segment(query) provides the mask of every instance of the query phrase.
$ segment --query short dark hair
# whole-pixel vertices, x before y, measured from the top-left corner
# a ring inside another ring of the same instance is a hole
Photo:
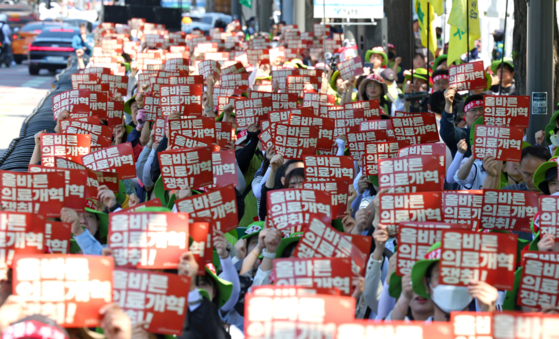
[[[79,24],[80,29],[82,27],[86,27],[87,29],[87,23],[83,22]]]
[[[292,178],[302,178],[304,182],[305,176],[305,170],[302,168],[295,168],[295,169],[285,176],[284,184],[284,188],[289,188],[289,185]]]
[[[287,25],[286,22],[282,20],[281,22],[280,20],[278,24]]]
[[[522,149],[521,158],[521,163],[525,158],[530,156],[547,162],[551,157],[551,153],[547,147],[539,146],[529,146]]]
[[[288,160],[284,165],[283,163],[284,173],[286,169],[291,165],[295,163],[303,163],[303,161],[302,160],[298,160],[292,159],[293,160]]]
[[[422,56],[420,57],[425,58],[425,55],[422,53],[417,52],[415,53],[413,58],[415,59],[417,56]]]
[[[509,72],[513,73],[514,71],[514,67],[512,67],[507,63],[503,63],[503,68],[507,69]],[[497,68],[497,71],[500,70],[501,66],[500,64]]]

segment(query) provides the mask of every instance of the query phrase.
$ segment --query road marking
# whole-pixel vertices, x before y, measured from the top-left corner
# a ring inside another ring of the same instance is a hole
[[[48,78],[37,78],[28,81],[22,84],[21,87],[38,87],[44,83],[51,80]]]

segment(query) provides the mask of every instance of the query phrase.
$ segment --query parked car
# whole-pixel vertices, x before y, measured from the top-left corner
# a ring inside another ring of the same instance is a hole
[[[14,60],[17,64],[21,64],[22,60],[27,59],[28,47],[34,40],[36,36],[43,32],[43,30],[53,28],[64,26],[64,23],[54,22],[30,22],[24,26],[20,29],[16,28],[13,30],[12,43],[12,52]]]
[[[86,23],[89,32],[92,32],[93,28],[92,23],[84,19],[72,18],[64,18],[62,19],[61,19],[64,24],[75,27],[79,27],[81,23]],[[44,20],[44,22],[50,22],[57,21],[50,18],[49,18]]]
[[[8,19],[8,23],[12,31],[16,28],[21,28],[26,24],[33,21],[37,21],[38,17],[34,14],[32,9],[28,6],[24,5],[16,5],[0,4],[0,12],[7,15]]]
[[[41,69],[47,69],[51,72],[54,72],[58,69],[66,68],[68,57],[74,53],[74,49],[72,46],[72,41],[74,36],[79,34],[79,28],[67,26],[62,27],[51,28],[40,33],[28,47],[29,74],[33,75],[37,75]]]
[[[212,13],[196,14],[192,13],[188,16],[192,21],[191,23],[182,25],[182,31],[187,33],[191,33],[195,29],[199,29],[208,35],[210,29],[215,27],[216,20],[221,20],[225,24],[229,24],[232,20],[231,15],[227,15],[222,13]]]

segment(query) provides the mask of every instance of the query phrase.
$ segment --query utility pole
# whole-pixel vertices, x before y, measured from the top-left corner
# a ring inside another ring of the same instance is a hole
[[[553,86],[554,82],[554,35],[555,5],[555,0],[530,0],[528,4],[527,33],[527,66],[526,75],[527,95],[532,95],[529,125],[527,132],[527,141],[531,144],[535,144],[535,133],[544,129],[554,111],[554,90]]]

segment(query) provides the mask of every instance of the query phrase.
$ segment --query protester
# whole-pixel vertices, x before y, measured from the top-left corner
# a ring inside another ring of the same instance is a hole
[[[490,87],[491,78],[479,62],[460,67],[456,53],[440,54],[430,70],[423,45],[415,49],[412,61],[396,55],[396,46],[375,47],[354,58],[357,47],[341,36],[335,26],[313,25],[313,35],[283,21],[270,26],[270,34],[257,34],[253,17],[242,31],[239,21],[217,23],[209,32],[175,33],[136,17],[125,25],[102,22],[89,37],[84,25],[73,41],[78,62],[61,75],[69,89],[52,91],[52,127],[34,129],[34,150],[29,159],[29,172],[0,172],[0,329],[3,338],[65,338],[289,338],[294,337],[363,338],[373,333],[380,338],[419,329],[433,338],[497,336],[502,322],[511,331],[531,319],[557,322],[556,292],[549,292],[559,281],[548,260],[559,248],[555,241],[559,185],[554,147],[548,147],[558,129],[556,112],[531,146],[523,141],[530,110],[529,98],[515,95],[513,61],[504,58],[502,89]],[[539,289],[527,284],[543,266],[546,283]],[[412,63],[414,68],[402,72],[402,65]],[[501,76],[498,60],[492,70]],[[481,323],[460,323],[467,317]],[[398,87],[400,76],[405,84],[402,92]],[[416,19],[414,33],[422,34]],[[494,331],[482,333],[488,323]],[[498,313],[504,309],[520,313]]]

